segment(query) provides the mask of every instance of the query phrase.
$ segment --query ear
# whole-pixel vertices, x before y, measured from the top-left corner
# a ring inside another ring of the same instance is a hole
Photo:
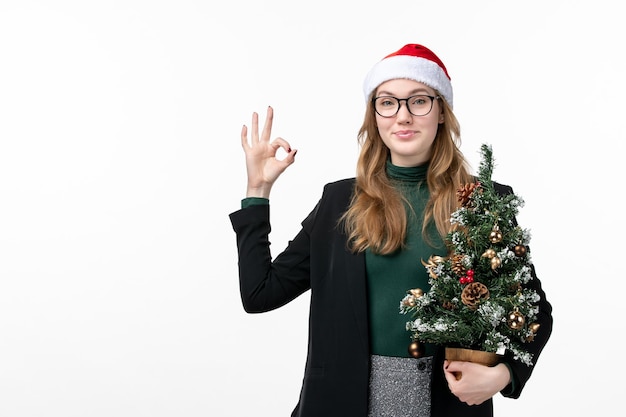
[[[444,114],[442,111],[439,116],[439,124],[443,124],[444,122]]]

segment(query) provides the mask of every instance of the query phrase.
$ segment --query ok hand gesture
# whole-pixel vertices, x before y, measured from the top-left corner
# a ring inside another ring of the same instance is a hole
[[[297,150],[292,149],[287,141],[279,137],[270,141],[273,117],[273,109],[268,107],[265,124],[259,137],[258,115],[255,111],[252,116],[251,137],[249,141],[248,136],[248,127],[244,125],[241,132],[241,139],[246,159],[247,179],[248,180],[246,197],[258,197],[269,198],[270,191],[272,186],[278,177],[295,161],[295,157]],[[287,153],[286,157],[281,160],[276,157],[277,152],[280,147]]]

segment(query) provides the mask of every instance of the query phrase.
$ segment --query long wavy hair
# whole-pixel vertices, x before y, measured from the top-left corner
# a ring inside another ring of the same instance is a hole
[[[366,110],[363,123],[357,136],[361,149],[357,164],[356,185],[349,208],[343,215],[340,220],[348,236],[350,249],[355,252],[361,252],[369,248],[375,253],[384,255],[392,253],[405,246],[407,227],[407,215],[403,197],[392,184],[386,172],[386,162],[391,156],[379,133],[373,107],[370,103]],[[437,101],[442,104],[443,122],[439,126],[432,147],[432,153],[427,173],[427,184],[431,196],[427,203],[422,224],[422,234],[428,239],[426,231],[429,223],[434,222],[438,232],[443,238],[451,230],[450,215],[458,206],[456,191],[462,185],[472,181],[468,163],[460,150],[460,126],[452,110],[443,98]]]

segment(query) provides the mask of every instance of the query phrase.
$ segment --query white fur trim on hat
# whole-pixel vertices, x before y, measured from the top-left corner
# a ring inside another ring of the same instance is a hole
[[[438,91],[452,108],[453,104],[453,90],[450,80],[442,68],[436,63],[428,59],[424,58],[407,55],[395,55],[384,59],[375,64],[366,77],[363,86],[366,101],[369,100],[370,95],[381,83],[394,79],[408,79],[420,82]]]

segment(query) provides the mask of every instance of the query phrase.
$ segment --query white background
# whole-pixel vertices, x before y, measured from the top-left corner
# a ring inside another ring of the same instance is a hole
[[[274,135],[285,137],[298,152],[296,163],[280,179],[272,193],[272,250],[280,252],[318,199],[324,183],[353,175],[358,151],[355,137],[365,108],[360,82],[373,63],[407,43],[423,43],[435,51],[448,67],[455,91],[455,111],[462,125],[463,150],[476,169],[481,143],[492,143],[496,164],[494,179],[511,185],[526,202],[519,215],[520,223],[532,231],[533,260],[554,309],[554,332],[520,400],[496,398],[496,416],[540,415],[588,416],[601,404],[608,410],[620,410],[624,369],[620,341],[624,328],[623,218],[624,106],[623,15],[614,1],[362,1],[356,2],[232,1],[223,3],[195,0],[56,1],[0,0],[0,417],[201,416],[288,416],[297,401],[305,359],[308,294],[279,310],[261,315],[244,314],[239,298],[235,238],[227,215],[238,208],[245,191],[245,169],[239,136],[242,124],[249,124],[251,113],[272,105],[276,111]],[[329,94],[341,100],[337,109],[324,107]]]

